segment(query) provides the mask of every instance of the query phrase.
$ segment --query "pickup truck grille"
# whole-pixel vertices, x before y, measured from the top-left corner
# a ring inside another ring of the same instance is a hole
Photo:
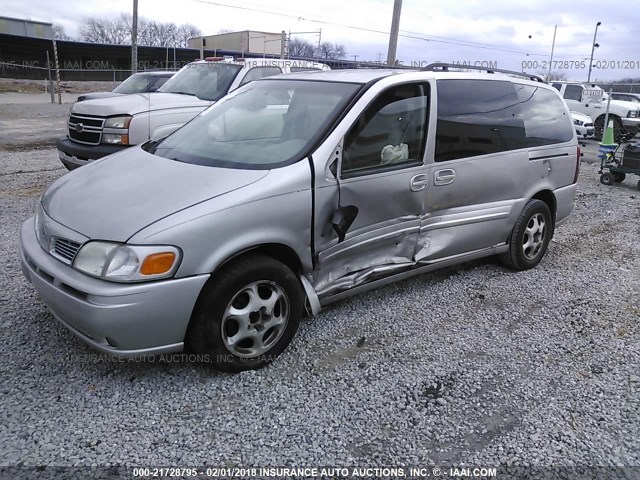
[[[51,253],[67,263],[70,264],[72,263],[77,253],[81,246],[79,243],[66,239],[57,237],[52,239],[52,248]]]
[[[70,139],[76,142],[92,145],[96,145],[100,143],[104,121],[104,118],[81,115],[71,113],[68,122],[68,130]]]

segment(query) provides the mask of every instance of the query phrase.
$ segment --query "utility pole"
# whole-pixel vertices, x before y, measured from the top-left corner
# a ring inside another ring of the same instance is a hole
[[[402,0],[394,0],[394,6],[391,27],[387,58],[387,66],[391,67],[395,65],[396,59],[397,44],[398,40],[400,17],[402,4]]]
[[[281,32],[281,51],[280,58],[284,60],[285,56],[287,48],[287,35],[286,33],[283,29]]]
[[[552,68],[554,51],[556,38],[557,29],[557,25],[555,25],[553,38],[552,45],[550,60],[549,65],[549,69],[547,77],[547,81],[550,81],[551,75],[551,70]]]
[[[596,25],[594,35],[591,53],[589,64],[588,77],[587,83],[590,83],[590,79],[592,68],[593,59],[594,53],[595,48],[600,46],[596,43],[596,40],[598,28],[601,24],[600,20]],[[606,129],[606,124],[605,127]]]
[[[132,73],[137,72],[137,67],[138,63],[137,56],[137,44],[138,22],[138,0],[133,0],[133,16],[132,21],[131,42],[131,46],[132,50],[131,55],[131,69]]]

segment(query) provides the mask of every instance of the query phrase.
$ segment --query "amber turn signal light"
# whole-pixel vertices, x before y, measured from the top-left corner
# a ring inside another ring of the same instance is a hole
[[[172,252],[164,252],[160,253],[157,253],[147,256],[143,262],[139,270],[141,275],[156,275],[166,273],[173,267],[176,257],[176,255]]]

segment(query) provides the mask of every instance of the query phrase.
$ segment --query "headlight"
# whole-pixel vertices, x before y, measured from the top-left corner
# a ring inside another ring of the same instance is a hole
[[[87,274],[106,280],[117,282],[136,282],[161,279],[172,276],[176,271],[180,261],[180,250],[172,246],[138,246],[99,241],[92,241],[83,246],[74,259],[73,267]]]
[[[102,134],[102,143],[110,144],[123,145],[128,145],[129,141],[127,134]]]
[[[585,123],[583,121],[576,119],[574,119],[574,124],[580,126],[581,126]]]
[[[637,118],[638,116],[638,111],[636,110],[630,110],[629,112],[628,110],[627,117],[630,118]]]
[[[106,119],[104,125],[104,129],[102,137],[102,143],[116,145],[129,145],[129,133],[128,129],[132,118],[131,116],[119,116],[117,117],[111,117]]]
[[[127,129],[131,120],[132,116],[120,116],[118,117],[111,117],[106,119],[104,124],[104,128],[114,128]]]

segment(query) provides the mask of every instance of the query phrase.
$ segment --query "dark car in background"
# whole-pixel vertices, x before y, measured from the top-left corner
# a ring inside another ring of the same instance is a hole
[[[176,73],[172,71],[154,71],[152,72],[142,72],[136,73],[130,76],[114,89],[110,92],[96,92],[84,94],[78,97],[77,101],[91,100],[92,99],[113,97],[128,94],[154,92],[160,88],[165,82]]]

